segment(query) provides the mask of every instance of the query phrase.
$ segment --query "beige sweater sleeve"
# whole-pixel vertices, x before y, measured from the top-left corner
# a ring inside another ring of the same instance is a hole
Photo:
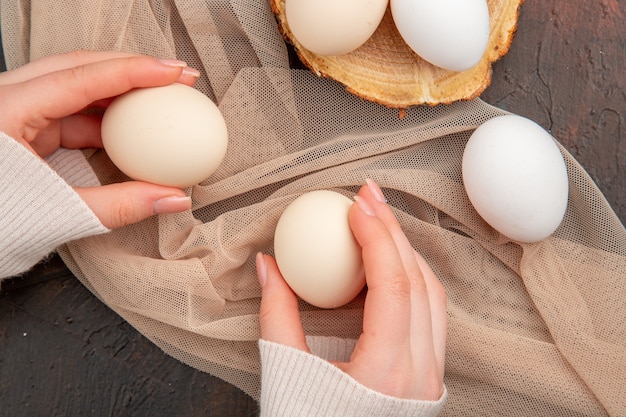
[[[399,399],[376,392],[362,385],[326,360],[347,360],[354,347],[355,341],[328,337],[308,337],[307,342],[313,354],[275,343],[263,340],[259,341],[262,371],[261,396],[260,400],[261,416],[297,416],[301,417],[362,416],[437,416],[443,407],[447,394],[447,389],[438,401],[423,401]]]
[[[97,184],[97,180],[80,152],[61,150],[51,157],[48,165],[12,138],[0,132],[0,279],[23,273],[54,251],[61,244],[84,237],[108,231],[68,183],[84,186]]]

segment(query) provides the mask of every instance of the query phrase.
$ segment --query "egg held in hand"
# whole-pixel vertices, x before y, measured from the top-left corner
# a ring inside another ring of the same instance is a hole
[[[286,282],[297,295],[305,301],[320,308],[337,308],[349,302],[365,287],[365,278],[360,247],[353,236],[348,221],[348,213],[353,201],[347,197],[337,192],[326,190],[319,190],[303,194],[291,203],[283,212],[277,224],[274,239],[274,253],[278,267]]]
[[[162,185],[182,188],[198,184],[210,176],[221,164],[226,154],[228,139],[226,123],[220,111],[213,101],[196,89],[182,84],[175,83],[167,86],[135,89],[118,97],[108,106],[103,117],[101,131],[103,146],[110,159],[120,170],[133,179]]]
[[[495,229],[512,240],[524,243],[538,242],[550,236],[561,225],[567,206],[569,185],[566,165],[555,139],[538,124],[526,118],[515,115],[505,115],[488,120],[474,131],[467,142],[462,159],[462,177],[467,194],[472,204],[480,216]]]
[[[296,40],[306,49],[316,54],[325,56],[342,55],[355,50],[366,42],[373,34],[381,22],[388,4],[388,0],[285,0],[285,10],[288,26]]]
[[[488,45],[490,28],[490,19],[488,5],[485,0],[390,0],[391,11],[395,25],[406,44],[420,57],[434,65],[452,71],[465,71],[479,63]]]

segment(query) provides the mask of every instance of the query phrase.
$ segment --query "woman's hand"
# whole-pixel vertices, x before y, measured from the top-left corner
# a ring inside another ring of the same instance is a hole
[[[20,68],[0,74],[0,130],[15,139],[37,156],[44,158],[61,147],[72,149],[102,147],[100,132],[100,117],[82,112],[89,107],[105,107],[113,98],[134,88],[164,86],[178,81],[192,86],[199,74],[196,70],[187,67],[184,62],[173,60],[163,60],[117,52],[76,51],[66,54],[47,57],[30,63]],[[179,189],[134,181],[90,188],[74,188],[106,227],[115,228],[142,220],[154,214],[184,211],[191,207],[191,200]]]
[[[362,332],[349,362],[334,362],[334,364],[362,384],[378,392],[399,398],[421,400],[438,400],[443,392],[443,384],[447,319],[445,290],[427,263],[411,246],[379,188],[373,181],[368,180],[368,184],[361,188],[349,213],[349,220],[354,236],[361,246],[368,289],[366,297]],[[308,351],[295,295],[283,279],[273,258],[259,254],[257,258],[257,269],[262,289],[260,319],[262,339]]]

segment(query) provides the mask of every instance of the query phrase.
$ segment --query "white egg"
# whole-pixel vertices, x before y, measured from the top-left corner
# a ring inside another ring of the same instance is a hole
[[[568,182],[567,169],[562,155],[553,137],[538,124],[526,118],[515,115],[506,115],[491,119],[480,126],[474,131],[466,145],[462,160],[462,173],[464,185],[471,203],[483,219],[499,232],[513,240],[528,243],[541,241],[551,235],[559,226],[563,218],[567,207],[568,193]]]
[[[388,4],[388,0],[285,0],[285,13],[288,26],[296,40],[310,51],[316,54],[325,56],[346,54],[358,48],[370,38],[380,24]]]
[[[103,117],[101,131],[103,146],[111,160],[120,170],[133,179],[169,186],[184,187],[195,185],[209,177],[219,166],[223,160],[227,149],[228,138],[225,120],[216,105],[206,96],[194,88],[176,83],[167,86],[135,89],[116,98],[108,107]]]
[[[286,208],[279,219],[274,235],[274,252],[279,269],[285,280],[294,292],[308,303],[321,308],[335,308],[350,302],[365,286],[365,279],[360,247],[352,234],[348,221],[348,212],[352,204],[352,200],[337,192],[325,190],[318,190],[301,195]]]
[[[404,41],[417,55],[434,65],[452,71],[463,71],[474,67],[481,59],[487,47],[490,29],[489,10],[486,0],[390,0],[392,15],[396,26]]]

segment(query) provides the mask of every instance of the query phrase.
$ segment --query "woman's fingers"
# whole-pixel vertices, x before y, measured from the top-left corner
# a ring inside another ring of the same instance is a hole
[[[0,109],[6,116],[0,124],[0,130],[25,143],[37,140],[31,147],[44,156],[55,150],[65,139],[64,135],[71,132],[67,143],[94,143],[98,146],[100,141],[98,124],[90,123],[96,119],[80,118],[69,119],[64,123],[64,118],[75,114],[92,105],[105,106],[115,97],[134,88],[163,86],[176,82],[192,85],[200,74],[197,70],[187,68],[186,63],[175,60],[160,60],[150,57],[133,55],[117,52],[81,52],[41,59],[0,77],[0,88],[9,105],[5,106],[0,103]],[[61,129],[63,124],[71,124],[78,121],[85,127],[84,121],[89,121],[90,128],[85,132],[90,135],[76,140],[83,130]]]
[[[403,348],[408,345],[410,333],[410,314],[411,310],[410,285],[399,254],[392,237],[383,223],[376,215],[376,202],[360,194],[355,197],[356,202],[351,208],[349,214],[349,220],[352,231],[361,248],[368,290],[366,296],[363,326],[363,334],[360,342],[366,342],[370,345],[368,349],[371,353],[375,352],[382,357],[392,355],[391,348]]]
[[[0,73],[0,85],[12,84],[26,81],[52,72],[110,59],[134,56],[137,55],[119,51],[101,51],[77,50],[62,54],[54,55],[41,58],[30,62],[20,67],[10,71]]]
[[[383,223],[389,232],[401,257],[402,263],[409,277],[410,278],[416,275],[421,275],[421,270],[414,256],[414,250],[391,209],[386,203],[386,199],[380,187],[371,179],[366,179],[366,187],[362,187],[359,193],[364,199],[375,202],[373,206],[377,216]],[[419,279],[417,284],[420,284]]]
[[[256,257],[256,265],[258,277],[262,288],[262,295],[259,319],[261,330],[261,337],[266,340],[292,347],[309,352],[306,342],[299,311],[297,297],[281,276],[274,258],[260,253]]]
[[[191,199],[180,189],[135,181],[130,181],[97,187],[75,188],[75,190],[100,220],[103,225],[112,229],[135,223],[157,214],[182,212],[191,209]]]
[[[170,84],[176,81],[182,73],[185,63],[165,62],[150,57],[142,56],[131,56],[96,62],[57,71],[46,74],[27,81],[19,85],[22,92],[22,108],[29,104],[42,119],[58,119],[80,111],[98,100],[116,96],[135,88],[160,86]]]
[[[30,62],[23,66],[10,71],[0,73],[0,85],[5,85],[23,82],[53,72],[64,70],[108,60],[120,58],[136,57],[141,55],[120,51],[105,51],[77,50],[61,54],[44,57]],[[183,73],[178,81],[192,86],[199,75],[197,70],[191,68],[187,68],[184,63],[174,59],[162,61],[171,63],[171,65],[184,67]]]
[[[350,363],[338,365],[366,385],[383,393],[408,398],[435,400],[439,398],[443,389],[443,359],[446,332],[445,292],[439,290],[438,281],[426,263],[417,254],[404,234],[391,209],[386,203],[381,191],[373,182],[368,181],[355,198],[356,202],[350,213],[350,222],[354,235],[363,248],[363,258],[368,286],[364,315],[363,332]],[[377,375],[373,375],[366,369],[376,362],[380,371]]]
[[[70,149],[93,148],[102,148],[102,143],[100,131],[101,123],[101,117],[97,115],[77,113],[61,119],[53,120],[43,129],[38,132],[34,140],[30,142],[31,147],[41,156],[45,158],[61,147]]]
[[[410,332],[412,353],[414,357],[429,357],[434,358],[430,299],[422,269],[415,257],[415,251],[405,234],[377,184],[371,180],[367,180],[367,184],[359,191],[359,195],[366,200],[370,201],[377,216],[385,226],[389,233],[399,254],[410,288],[411,319]]]
[[[368,179],[366,186],[361,189],[359,193],[364,198],[371,201],[375,201],[374,209],[377,216],[386,227],[394,242],[400,256],[404,268],[411,285],[412,296],[417,297],[412,304],[422,303],[428,301],[427,290],[422,267],[415,257],[415,250],[403,230],[395,215],[386,201],[380,188],[373,180]],[[425,309],[429,310],[428,304],[424,304]]]
[[[69,149],[94,148],[102,148],[101,129],[101,118],[99,115],[77,113],[66,117],[60,120],[60,127],[59,131],[60,141],[60,146]]]
[[[407,272],[411,285],[413,297],[412,305],[413,309],[413,327],[412,331],[413,341],[413,346],[422,346],[430,351],[431,341],[426,344],[422,343],[425,334],[432,334],[432,345],[441,376],[443,379],[445,356],[445,343],[447,335],[447,302],[445,290],[428,264],[420,254],[415,251],[394,214],[388,205],[380,204],[375,206],[377,215],[385,225],[392,236],[400,254]],[[385,201],[382,191],[374,181],[367,179],[367,187],[363,187],[360,193],[370,200],[374,199],[380,202]],[[432,317],[430,323],[419,318],[428,316]],[[414,354],[420,355],[419,351]]]
[[[425,259],[418,253],[414,251],[414,255],[423,272],[424,279],[428,292],[430,310],[434,352],[439,369],[440,377],[443,379],[445,364],[445,355],[448,323],[447,308],[447,299],[445,289]]]

